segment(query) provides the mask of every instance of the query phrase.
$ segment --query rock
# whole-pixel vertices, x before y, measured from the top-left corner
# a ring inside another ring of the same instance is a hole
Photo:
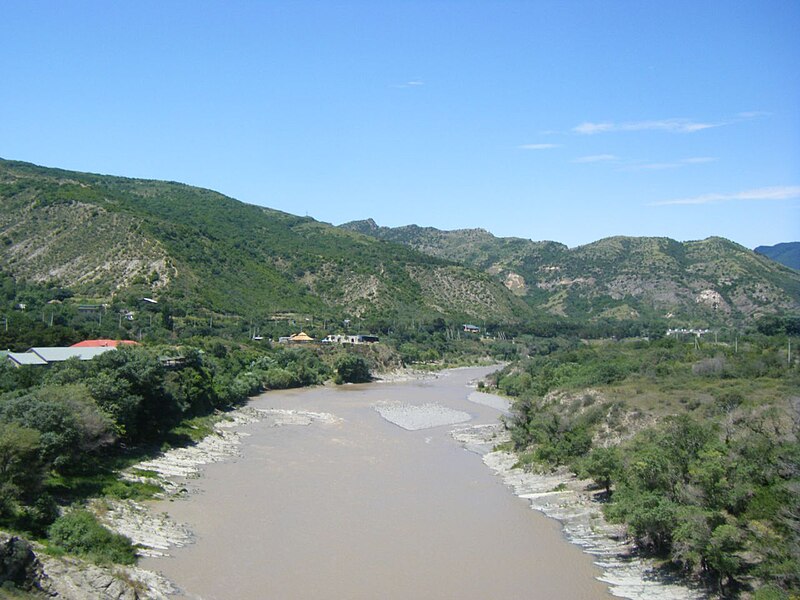
[[[194,538],[188,526],[174,521],[166,513],[154,514],[145,506],[132,500],[107,500],[97,501],[90,506],[103,524],[110,529],[131,539],[133,543],[139,547],[137,553],[141,556],[168,556],[167,550],[171,547],[182,547],[192,543]]]
[[[51,597],[66,600],[168,600],[168,596],[180,592],[177,588],[163,576],[134,567],[110,566],[99,566],[74,558],[48,556],[41,553],[39,560],[42,566],[42,572],[39,582],[39,588]]]
[[[19,537],[0,532],[0,585],[10,581],[23,590],[35,587],[32,583],[37,580],[40,567],[32,547],[29,542]]]
[[[41,592],[47,597],[63,600],[168,600],[168,596],[179,591],[174,585],[162,576],[135,567],[111,566],[99,566],[73,557],[55,557],[42,552],[39,545],[0,531],[0,585],[11,581],[18,589]]]

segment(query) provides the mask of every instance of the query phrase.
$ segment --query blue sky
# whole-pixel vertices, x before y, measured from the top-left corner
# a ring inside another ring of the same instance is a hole
[[[1,157],[68,169],[176,181],[211,188],[241,200],[335,223],[371,217],[383,225],[421,224],[446,229],[484,227],[497,235],[556,240],[574,246],[612,235],[658,235],[684,240],[720,235],[750,247],[800,239],[800,1],[552,1],[186,2],[40,2],[7,0],[0,9],[0,153]]]

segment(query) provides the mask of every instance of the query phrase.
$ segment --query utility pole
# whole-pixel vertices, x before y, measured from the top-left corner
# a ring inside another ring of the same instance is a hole
[[[787,362],[787,366],[791,367],[791,340],[789,337],[788,342]]]

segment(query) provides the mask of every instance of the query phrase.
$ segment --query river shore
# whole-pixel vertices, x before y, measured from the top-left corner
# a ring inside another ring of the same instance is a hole
[[[494,450],[509,441],[508,433],[500,423],[496,425],[464,426],[453,429],[451,435],[468,450],[480,455],[484,463],[519,497],[529,501],[531,508],[559,521],[568,540],[594,557],[594,562],[604,570],[600,580],[608,585],[612,594],[618,597],[641,600],[699,600],[708,598],[707,594],[659,571],[655,562],[637,556],[635,547],[627,537],[622,526],[608,523],[603,517],[601,495],[589,480],[581,480],[565,469],[546,474],[531,472],[518,467],[518,456],[511,452]]]

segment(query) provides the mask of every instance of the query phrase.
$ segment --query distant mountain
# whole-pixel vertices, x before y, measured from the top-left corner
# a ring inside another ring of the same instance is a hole
[[[755,248],[755,252],[763,255],[777,262],[800,271],[800,242],[789,242],[787,243],[781,243],[771,246],[760,246]]]
[[[564,317],[598,319],[662,319],[685,322],[731,323],[767,314],[800,311],[800,274],[765,258],[731,241],[717,237],[682,243],[667,238],[613,237],[571,249],[556,242],[538,242],[517,238],[499,238],[482,229],[446,231],[412,225],[394,228],[381,227],[369,219],[343,224],[342,228],[390,241],[399,242],[436,257],[451,260],[481,269],[498,278],[508,289],[524,299],[537,311]]]
[[[337,316],[443,316],[510,321],[527,318],[529,308],[491,277],[481,271],[303,217],[243,203],[213,191],[172,182],[133,179],[67,171],[0,159],[0,269],[22,279],[67,287],[80,299],[101,301],[115,296],[148,297],[168,300],[174,306],[201,307],[219,313],[262,316],[285,311]]]

